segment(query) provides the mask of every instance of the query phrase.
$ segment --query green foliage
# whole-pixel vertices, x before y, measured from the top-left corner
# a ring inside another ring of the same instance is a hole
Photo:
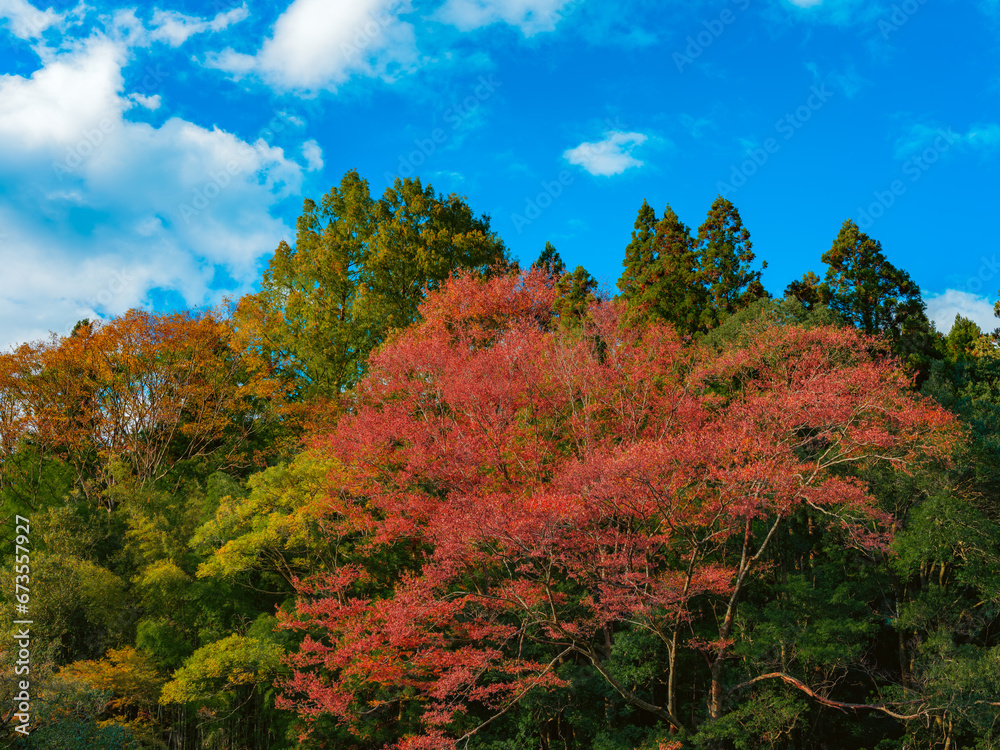
[[[763,664],[771,665],[777,671],[810,675],[830,675],[847,668],[861,657],[869,639],[876,634],[878,628],[867,599],[879,595],[863,577],[851,576],[838,564],[814,565],[808,572],[787,575],[787,580],[769,586],[766,602],[757,607],[749,606],[744,609],[740,626],[744,637],[735,651],[748,661],[749,672]],[[869,597],[863,595],[868,588]]]
[[[29,750],[140,750],[143,746],[128,728],[113,724],[107,725],[76,720],[69,720],[47,725],[32,733],[28,740],[18,746]]]
[[[168,617],[155,617],[141,619],[137,625],[136,646],[148,654],[164,670],[177,669],[193,651],[194,647],[181,625]]]
[[[44,512],[34,514],[36,547],[53,554],[78,557],[82,559],[93,559],[109,548],[106,542],[108,536],[120,532],[121,528],[116,519],[84,502],[68,499],[66,502],[50,506]]]
[[[285,376],[299,382],[301,394],[335,396],[355,382],[364,369],[368,355],[390,331],[413,322],[426,288],[436,288],[457,269],[474,269],[482,274],[510,266],[505,246],[490,228],[489,216],[476,217],[460,195],[436,196],[430,186],[424,187],[419,179],[398,179],[378,201],[370,196],[368,183],[352,170],[318,204],[308,199],[298,220],[295,248],[282,241],[264,275],[260,294],[243,299],[237,318],[251,340],[268,352]]]
[[[762,299],[752,302],[742,309],[722,321],[719,326],[697,338],[704,345],[722,351],[732,347],[745,346],[771,327],[793,325],[808,329],[822,326],[841,327],[845,324],[838,315],[822,304],[810,308],[795,298],[787,296],[781,299]]]
[[[806,309],[810,310],[822,302],[823,294],[819,277],[811,271],[807,271],[800,280],[793,281],[786,288],[784,295],[786,298],[790,297],[799,301]]]
[[[336,464],[315,454],[302,453],[289,464],[272,467],[249,478],[247,495],[237,494],[221,498],[215,516],[198,528],[191,538],[193,548],[208,556],[196,572],[200,578],[215,577],[227,580],[244,580],[247,573],[265,571],[290,584],[293,577],[315,570],[321,560],[337,554],[317,533],[317,525],[328,486],[327,481],[337,470]]]
[[[766,262],[761,264],[761,270],[753,270],[754,256],[749,232],[744,226],[738,211],[730,201],[720,196],[713,203],[704,222],[698,230],[699,269],[698,276],[707,293],[707,304],[702,312],[701,323],[705,328],[714,328],[726,317],[749,305],[754,301],[768,296],[761,283],[762,270],[766,268]]]
[[[585,318],[591,305],[598,299],[595,295],[598,285],[597,281],[580,265],[571,273],[564,273],[556,282],[556,288],[557,296],[554,303],[553,308],[559,319],[561,325],[568,328],[578,327]]]
[[[679,219],[669,205],[665,208],[663,217],[651,229],[647,226],[655,215],[645,202],[639,213],[632,242],[626,250],[625,269],[618,283],[621,295],[633,312],[633,319],[638,323],[658,320],[671,324],[680,334],[691,334],[700,328],[702,315],[707,303],[706,290],[700,276],[699,258],[689,229]]]
[[[945,346],[948,358],[954,361],[966,360],[972,357],[990,354],[994,349],[994,345],[975,322],[957,314],[950,333],[945,338]]]
[[[623,299],[630,300],[642,294],[645,279],[655,260],[654,247],[657,221],[654,209],[644,200],[638,212],[630,242],[626,248],[623,263],[625,270],[617,283]]]
[[[829,250],[821,258],[827,265],[824,282],[820,288],[823,302],[864,333],[886,335],[892,343],[894,351],[914,368],[926,373],[931,360],[939,357],[937,340],[925,312],[919,289],[907,272],[896,267],[885,257],[880,243],[862,232],[852,220],[846,220]]]
[[[35,621],[33,647],[42,652],[52,646],[58,664],[78,659],[99,657],[108,648],[122,644],[132,631],[134,616],[125,581],[107,569],[88,560],[60,554],[35,554],[32,558],[32,584],[31,611]]]
[[[537,268],[543,270],[551,277],[558,280],[567,270],[564,262],[556,249],[550,242],[546,242],[546,245],[540,254],[538,259],[532,264],[532,268]]]
[[[907,525],[896,537],[895,544],[898,554],[894,561],[894,566],[900,576],[907,579],[917,576],[936,578],[938,583],[952,582],[975,589],[980,600],[977,607],[993,604],[986,612],[1000,604],[1000,528],[971,503],[951,496],[929,498],[915,507],[907,520]]]
[[[654,210],[645,201],[639,211],[630,243],[626,249],[623,273],[618,282],[620,298],[628,304],[635,324],[662,321],[672,325],[682,336],[715,328],[729,316],[768,296],[760,282],[761,271],[751,269],[755,259],[749,233],[743,225],[738,211],[731,202],[720,196],[713,204],[695,239],[668,204],[661,219],[657,220]]]
[[[72,468],[57,458],[47,455],[37,446],[25,441],[9,455],[3,457],[3,465],[0,474],[0,513],[5,517],[14,514],[24,515],[41,511],[54,505],[60,504],[72,494],[74,479]]]
[[[968,357],[955,362],[934,362],[922,391],[959,416],[969,432],[969,441],[960,454],[957,475],[960,480],[971,481],[986,503],[992,506],[994,518],[1000,508],[1000,356],[992,352],[982,356]]]
[[[184,604],[186,592],[191,582],[191,577],[171,560],[161,559],[145,568],[136,578],[135,583],[143,607],[146,611],[164,613],[177,611]]]
[[[276,714],[274,706],[275,692],[272,685],[282,670],[282,660],[286,653],[285,641],[274,632],[276,621],[272,615],[261,614],[244,635],[232,634],[197,649],[173,675],[173,679],[164,687],[160,702],[167,706],[180,705],[198,709],[200,715],[207,717],[205,746],[226,745],[276,748],[285,746],[280,740],[288,731],[289,717]]]
[[[659,727],[644,720],[640,713],[616,701],[614,692],[608,685],[579,662],[569,659],[557,669],[559,676],[566,681],[567,686],[544,692],[536,691],[526,696],[510,712],[474,736],[468,747],[481,750],[536,750],[539,746],[584,748],[596,750],[634,750],[661,733]],[[619,652],[616,635],[615,650],[620,654],[629,654],[629,659],[640,656],[627,645]],[[615,672],[617,677],[630,669],[622,664]],[[647,654],[646,662],[652,661]]]
[[[165,703],[175,702],[190,703],[226,702],[225,696],[239,687],[269,685],[278,673],[285,652],[281,645],[271,638],[266,628],[273,627],[276,621],[273,617],[262,615],[258,622],[263,623],[246,636],[232,635],[198,649],[188,658],[183,667],[174,673],[173,680],[165,686],[161,700]]]
[[[799,728],[804,724],[809,711],[808,703],[801,697],[779,688],[769,687],[758,690],[753,696],[743,696],[730,712],[718,719],[702,726],[692,743],[695,748],[715,748],[721,746],[731,747],[737,750],[759,750],[795,747]]]

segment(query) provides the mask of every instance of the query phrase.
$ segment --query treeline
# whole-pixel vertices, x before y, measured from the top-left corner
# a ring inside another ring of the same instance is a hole
[[[961,317],[945,337],[928,321],[918,288],[853,221],[846,221],[813,271],[772,299],[736,206],[720,197],[694,232],[669,208],[640,207],[614,296],[581,267],[569,270],[549,243],[530,266],[517,264],[485,216],[413,179],[399,180],[378,199],[355,171],[318,202],[306,200],[293,245],[280,243],[257,292],[216,311],[157,315],[136,311],[0,354],[0,502],[8,533],[2,555],[4,611],[15,613],[15,579],[29,587],[31,736],[18,735],[15,616],[3,625],[0,729],[7,745],[31,748],[322,748],[662,750],[684,748],[1000,748],[1000,355],[995,338]],[[15,564],[14,518],[30,519],[28,572]]]

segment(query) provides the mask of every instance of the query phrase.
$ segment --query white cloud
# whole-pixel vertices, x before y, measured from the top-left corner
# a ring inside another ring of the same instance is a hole
[[[38,39],[44,31],[59,21],[63,17],[50,8],[42,11],[24,0],[0,0],[0,19],[6,20],[6,25],[13,34],[21,39]]]
[[[645,163],[633,157],[631,152],[634,147],[643,144],[648,138],[643,133],[631,132],[609,131],[603,140],[595,142],[585,142],[564,152],[563,156],[572,164],[581,166],[592,175],[601,176],[609,176],[619,174],[630,168],[641,166]]]
[[[938,295],[925,297],[928,318],[932,320],[939,331],[946,333],[950,331],[955,319],[956,315],[960,315],[976,323],[985,333],[989,333],[1000,326],[1000,320],[994,316],[994,305],[989,299],[966,292],[950,289]]]
[[[12,144],[18,144],[30,151],[44,146],[61,147],[76,143],[83,133],[99,126],[101,119],[118,119],[128,104],[117,95],[123,84],[121,70],[126,54],[122,46],[105,39],[94,39],[83,53],[57,55],[29,78],[13,75],[0,75],[0,140],[5,151]]]
[[[138,99],[125,90],[121,71],[130,54],[123,43],[96,36],[70,49],[43,54],[44,66],[27,78],[14,75],[0,76],[0,183],[19,186],[0,195],[0,264],[5,282],[0,289],[0,346],[67,330],[79,318],[118,313],[146,302],[150,289],[174,290],[190,307],[214,302],[220,278],[229,277],[235,292],[247,291],[257,279],[257,262],[291,231],[270,213],[276,202],[301,190],[303,167],[263,140],[250,143],[217,128],[209,129],[173,116],[158,127],[124,119],[124,112],[138,100],[148,107],[156,97],[147,87]]]
[[[419,59],[413,26],[400,20],[399,14],[409,9],[397,0],[352,0],[348,2],[331,2],[327,0],[295,0],[276,22],[270,36],[255,55],[242,54],[229,49],[209,59],[208,64],[238,76],[255,74],[272,86],[284,90],[313,91],[336,88],[355,74],[390,80],[415,67]]]
[[[157,110],[162,105],[161,96],[157,94],[150,96],[146,96],[139,93],[133,93],[128,95],[128,99],[140,106],[153,111]]]
[[[232,9],[224,13],[219,13],[211,21],[182,14],[175,11],[168,11],[156,10],[153,15],[151,25],[150,39],[154,41],[162,41],[174,47],[178,47],[193,35],[208,31],[219,32],[247,18],[250,14],[245,2],[241,7]]]
[[[322,169],[324,165],[322,150],[316,140],[311,139],[302,144],[301,151],[303,156],[306,161],[308,171],[316,171]]]
[[[552,31],[561,19],[563,9],[574,0],[448,0],[437,13],[440,19],[455,26],[462,31],[468,31],[501,22],[518,27],[526,37],[542,32]]]

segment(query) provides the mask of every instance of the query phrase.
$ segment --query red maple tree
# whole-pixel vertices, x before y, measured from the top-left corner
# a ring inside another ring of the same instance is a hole
[[[850,330],[774,327],[723,353],[684,343],[667,327],[625,328],[621,308],[606,301],[592,304],[582,327],[553,325],[553,290],[541,273],[485,281],[462,275],[426,299],[421,323],[396,335],[376,355],[351,407],[332,432],[315,440],[350,471],[350,485],[331,487],[326,522],[354,534],[341,568],[299,583],[301,598],[284,625],[307,633],[284,686],[283,704],[309,720],[330,714],[350,727],[392,726],[405,750],[451,748],[532,691],[561,684],[553,668],[568,656],[589,663],[627,702],[679,728],[673,676],[678,648],[695,645],[708,656],[710,716],[722,713],[721,676],[741,595],[782,523],[805,504],[828,515],[854,545],[881,550],[891,538],[892,521],[845,467],[885,461],[904,469],[917,461],[948,455],[954,434],[952,417],[908,390],[909,381],[892,359],[870,355],[877,343]],[[654,705],[617,680],[606,666],[616,625],[626,624],[653,632],[666,645],[667,700]],[[698,645],[682,642],[683,627],[713,610],[715,637]]]

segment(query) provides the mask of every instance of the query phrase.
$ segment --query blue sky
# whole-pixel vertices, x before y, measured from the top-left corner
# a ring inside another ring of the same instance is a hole
[[[920,285],[932,318],[945,330],[958,311],[993,329],[992,304],[1000,287],[1000,246],[994,228],[1000,146],[1000,4],[995,0],[912,0],[890,3],[847,0],[716,0],[709,2],[558,0],[295,0],[291,3],[175,2],[156,6],[0,1],[0,346],[65,332],[80,318],[115,315],[131,307],[205,306],[253,290],[278,241],[291,238],[303,197],[318,198],[355,167],[379,196],[396,174],[419,176],[440,192],[464,194],[475,212],[485,213],[516,256],[529,263],[550,240],[570,267],[581,264],[612,289],[638,208],[645,198],[660,213],[667,203],[695,229],[720,191],[738,206],[775,294],[806,270],[823,271],[820,259],[846,218],[855,218]]]

